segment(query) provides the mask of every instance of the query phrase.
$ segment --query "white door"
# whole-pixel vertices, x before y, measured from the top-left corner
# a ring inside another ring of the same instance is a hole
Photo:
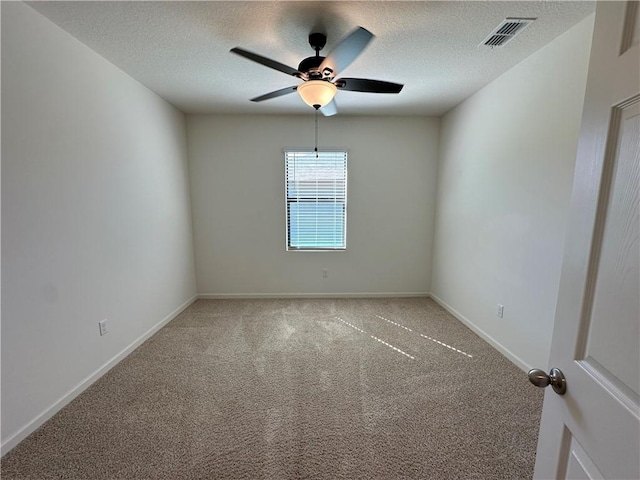
[[[603,2],[597,5],[595,25],[574,182],[569,226],[566,241],[550,360],[550,366],[558,368],[565,374],[567,393],[560,395],[546,388],[534,477],[542,479],[569,478],[640,479],[640,245],[639,240],[640,168],[640,9],[637,2]]]

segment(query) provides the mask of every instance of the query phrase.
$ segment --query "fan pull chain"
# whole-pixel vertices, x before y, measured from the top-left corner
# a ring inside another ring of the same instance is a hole
[[[316,108],[315,113],[315,146],[314,150],[316,155],[316,158],[318,158],[318,111]]]

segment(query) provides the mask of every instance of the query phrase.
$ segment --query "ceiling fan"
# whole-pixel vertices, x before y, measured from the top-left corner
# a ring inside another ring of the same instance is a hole
[[[308,42],[317,54],[302,60],[296,69],[238,47],[232,48],[231,52],[271,68],[303,80],[301,84],[277,90],[251,99],[251,101],[258,102],[289,94],[297,91],[305,102],[326,116],[336,115],[337,111],[336,103],[333,99],[338,90],[374,93],[398,93],[404,88],[402,84],[376,80],[356,78],[336,78],[337,74],[346,68],[365,48],[375,35],[362,27],[358,27],[333,48],[326,57],[320,56],[319,51],[326,45],[326,36],[321,33],[310,33]]]

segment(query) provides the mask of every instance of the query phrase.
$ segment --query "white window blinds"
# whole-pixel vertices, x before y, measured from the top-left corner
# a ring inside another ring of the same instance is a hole
[[[287,250],[337,250],[346,249],[347,151],[322,151],[317,153],[312,151],[285,151],[285,167],[287,230]]]

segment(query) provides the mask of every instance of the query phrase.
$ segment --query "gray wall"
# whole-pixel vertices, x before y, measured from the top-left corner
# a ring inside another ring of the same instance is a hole
[[[23,3],[2,2],[2,435],[3,453],[36,427],[104,371],[119,355],[195,296],[195,285],[184,115]],[[111,329],[105,337],[98,336],[98,321],[107,318]]]
[[[285,245],[284,161],[283,149],[289,147],[314,147],[314,116],[217,116],[197,115],[187,117],[189,158],[191,180],[198,290],[202,294],[225,295],[257,295],[427,293],[429,289],[439,120],[421,117],[322,117],[319,121],[320,147],[346,148],[348,152],[348,193],[347,250],[337,252],[286,252]],[[328,278],[321,278],[325,267],[329,274]]]
[[[529,367],[544,368],[547,364],[554,321],[563,249],[594,19],[592,15],[587,18],[456,107],[443,118],[440,145],[436,223],[433,254],[432,293],[461,319],[524,369]],[[496,304],[504,304],[504,319],[496,316]]]

